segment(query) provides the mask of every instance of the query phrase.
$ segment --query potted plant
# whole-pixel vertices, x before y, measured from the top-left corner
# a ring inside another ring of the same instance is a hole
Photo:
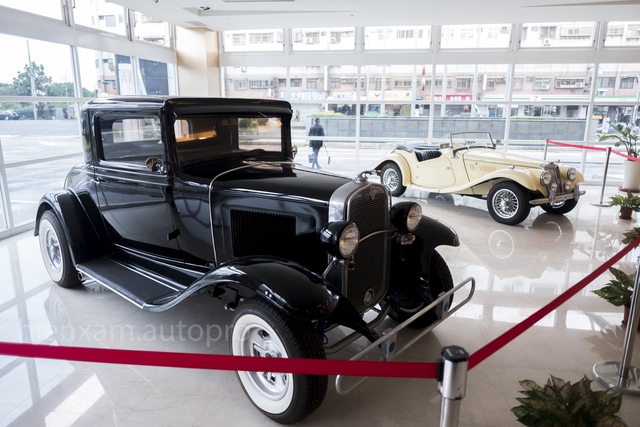
[[[635,273],[631,275],[613,267],[609,267],[609,271],[613,274],[614,279],[608,282],[608,284],[600,289],[593,291],[591,291],[615,306],[624,306],[624,311],[622,323],[623,325],[627,324],[628,320],[635,280]]]
[[[612,206],[620,206],[620,218],[627,220],[631,219],[632,212],[640,212],[640,196],[634,195],[631,191],[627,191],[626,196],[618,194],[612,197],[609,203]]]
[[[585,375],[580,382],[572,384],[552,375],[543,388],[532,380],[519,381],[524,390],[519,392],[527,397],[515,398],[522,404],[511,409],[521,424],[528,426],[545,427],[568,426],[600,426],[621,427],[626,426],[625,422],[615,414],[620,410],[622,399],[622,394],[608,389],[603,391],[591,391],[591,381]]]
[[[625,168],[623,185],[622,189],[637,191],[640,187],[640,162],[638,150],[638,134],[634,131],[634,127],[630,124],[624,123],[617,123],[612,126],[616,133],[603,135],[599,139],[600,143],[607,140],[615,140],[614,147],[624,146],[628,156],[630,157],[625,163]]]

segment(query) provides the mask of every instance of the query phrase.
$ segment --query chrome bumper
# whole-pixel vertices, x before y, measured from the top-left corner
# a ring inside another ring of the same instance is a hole
[[[432,330],[443,321],[471,300],[475,290],[475,278],[469,277],[445,293],[440,294],[437,299],[405,321],[392,329],[383,332],[383,336],[370,344],[359,352],[349,360],[357,360],[362,359],[374,350],[378,360],[389,361],[403,352],[414,344],[421,338]],[[438,315],[438,320],[424,329],[423,329],[400,348],[396,347],[396,336],[398,332],[406,327],[425,313],[435,308]],[[367,377],[358,377],[338,375],[335,380],[336,391],[342,395],[346,394],[358,385],[364,381]],[[467,285],[469,282],[471,285],[468,296],[462,301],[456,304],[452,307],[447,307],[446,300],[457,291]],[[345,387],[341,386],[344,380],[351,382]]]
[[[555,204],[569,200],[573,199],[577,200],[587,192],[584,190],[580,190],[577,185],[571,193],[559,194],[550,193],[550,197],[546,198],[542,198],[536,199],[529,201],[530,205],[535,206],[546,204]]]

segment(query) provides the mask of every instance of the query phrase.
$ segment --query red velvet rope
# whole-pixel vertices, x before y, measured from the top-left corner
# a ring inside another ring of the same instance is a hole
[[[30,357],[85,362],[104,363],[218,370],[272,372],[284,372],[298,374],[335,375],[379,377],[414,378],[436,378],[437,363],[408,362],[356,361],[291,358],[269,358],[206,354],[147,351],[42,345],[3,342],[0,345],[0,354],[22,357]]]
[[[589,146],[573,144],[555,141],[547,139],[546,141],[547,143],[562,146],[589,150],[600,151],[606,151],[606,148],[600,147]],[[640,161],[640,159],[636,157],[630,156],[615,150],[611,150],[611,152],[621,157],[634,161]]]
[[[292,358],[264,358],[256,357],[186,353],[76,347],[0,342],[0,354],[9,356],[66,360],[70,361],[168,367],[236,371],[281,372],[301,374],[409,378],[437,378],[437,363],[409,362],[356,361]],[[586,277],[532,315],[471,355],[469,361],[469,369],[473,368],[517,337],[577,293],[640,243],[639,237]]]

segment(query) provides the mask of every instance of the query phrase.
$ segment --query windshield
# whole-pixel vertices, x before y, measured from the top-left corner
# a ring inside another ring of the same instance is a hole
[[[450,139],[452,144],[459,145],[478,145],[486,147],[495,147],[490,132],[460,132],[450,134]]]
[[[195,115],[193,116],[178,116],[174,123],[174,129],[178,161],[183,167],[194,164],[231,156],[238,157],[246,156],[251,157],[258,154],[262,156],[283,155],[283,122],[281,117],[260,115],[249,116],[237,115]]]

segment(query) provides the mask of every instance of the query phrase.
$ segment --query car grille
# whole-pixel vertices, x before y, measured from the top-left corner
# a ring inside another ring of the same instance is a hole
[[[389,236],[385,233],[371,234],[380,231],[389,229],[389,196],[382,186],[375,184],[369,184],[352,193],[345,203],[345,219],[352,221],[358,226],[360,233],[360,243],[354,257],[354,268],[348,272],[348,279],[346,287],[343,291],[346,295],[348,300],[361,312],[377,303],[385,294],[388,286],[389,278]]]
[[[552,162],[544,165],[544,169],[550,173],[552,177],[550,183],[547,187],[548,191],[551,187],[551,183],[557,183],[557,188],[555,194],[561,194],[565,193],[563,184],[561,178],[559,166]]]

